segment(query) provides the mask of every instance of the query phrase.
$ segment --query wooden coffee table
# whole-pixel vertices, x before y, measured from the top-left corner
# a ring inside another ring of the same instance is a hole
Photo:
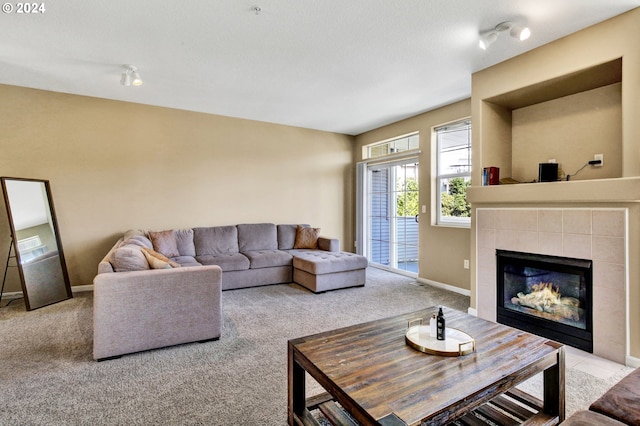
[[[455,358],[426,354],[412,348],[405,343],[408,322],[420,318],[427,320],[438,310],[434,307],[419,311],[288,341],[288,421],[290,425],[317,425],[310,411],[318,407],[333,424],[354,424],[345,411],[361,425],[396,425],[445,424],[457,419],[464,424],[479,424],[481,417],[488,418],[499,424],[553,425],[562,422],[565,416],[564,373],[564,347],[559,343],[503,325],[483,320],[455,310],[444,308],[448,327],[456,328],[472,336],[476,342],[476,352]],[[516,385],[541,372],[544,378],[543,401],[514,388]],[[307,399],[305,387],[305,372],[310,374],[327,392]]]

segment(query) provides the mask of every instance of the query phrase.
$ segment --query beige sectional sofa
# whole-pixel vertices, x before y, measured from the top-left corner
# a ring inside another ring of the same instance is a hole
[[[129,231],[116,243],[98,266],[98,274],[94,280],[94,359],[102,359],[139,351],[188,342],[215,339],[220,336],[221,309],[220,291],[264,285],[295,282],[314,292],[365,285],[367,260],[364,256],[340,251],[339,239],[318,236],[319,230],[306,225],[261,223],[197,228],[157,232]]]

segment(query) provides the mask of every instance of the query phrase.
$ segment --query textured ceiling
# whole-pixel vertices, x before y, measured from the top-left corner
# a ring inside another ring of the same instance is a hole
[[[37,14],[0,13],[0,83],[231,116],[349,134],[357,134],[470,96],[471,73],[639,6],[640,0],[195,0],[181,2],[161,0],[112,0],[106,1],[56,0],[43,2],[47,11]],[[528,23],[533,35],[523,43],[504,35],[485,52],[477,47],[478,33],[508,19]],[[137,65],[145,83],[139,87],[125,87],[119,84],[123,64]],[[263,9],[258,15],[253,11],[255,5]]]

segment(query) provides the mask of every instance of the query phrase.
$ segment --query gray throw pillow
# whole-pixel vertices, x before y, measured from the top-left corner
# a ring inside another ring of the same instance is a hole
[[[187,256],[196,257],[196,252],[194,242],[194,234],[192,229],[182,229],[180,230],[176,230],[174,231],[178,249],[180,256]]]
[[[113,267],[114,271],[121,272],[145,270],[149,270],[149,264],[145,256],[142,251],[142,247],[140,245],[128,244],[124,244],[119,247],[113,252],[111,257],[109,260]]]

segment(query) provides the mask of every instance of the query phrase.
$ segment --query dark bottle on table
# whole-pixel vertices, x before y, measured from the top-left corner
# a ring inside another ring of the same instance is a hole
[[[443,314],[442,307],[440,307],[439,310],[436,320],[436,334],[437,340],[445,340],[445,319]]]

